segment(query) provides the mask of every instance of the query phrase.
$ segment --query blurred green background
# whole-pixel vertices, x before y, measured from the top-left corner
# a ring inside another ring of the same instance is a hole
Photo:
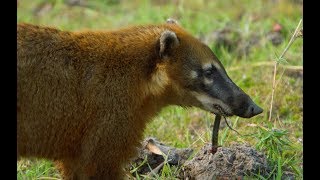
[[[302,16],[303,5],[301,0],[171,0],[103,0],[18,0],[17,15],[17,21],[43,25],[55,26],[63,30],[102,29],[114,29],[130,25],[164,23],[167,18],[175,18],[184,28],[209,46],[221,61],[233,81],[252,97],[264,110],[262,114],[250,119],[234,117],[229,118],[234,129],[247,136],[239,136],[227,127],[220,130],[219,137],[219,145],[227,146],[234,142],[247,143],[266,154],[273,170],[269,177],[254,177],[261,179],[280,179],[284,177],[292,177],[296,179],[302,179],[303,167],[302,154],[303,90],[303,57],[303,39],[298,37],[283,58],[279,59],[279,55],[283,52],[289,41]],[[185,109],[178,107],[167,107],[150,123],[145,131],[145,136],[153,136],[170,146],[185,148],[189,147],[194,149],[195,153],[206,143],[211,143],[211,127],[214,119],[213,115],[196,108]],[[17,162],[17,169],[18,179],[39,179],[47,177],[56,178],[60,177],[50,161],[34,159],[22,159]],[[274,66],[275,61],[279,62],[276,78],[276,83],[271,122],[269,118]],[[174,178],[176,174],[172,173],[161,178]]]

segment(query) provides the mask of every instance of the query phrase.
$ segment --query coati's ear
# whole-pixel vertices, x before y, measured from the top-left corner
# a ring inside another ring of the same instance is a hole
[[[159,42],[160,42],[160,44],[159,55],[161,59],[168,57],[172,51],[172,49],[173,49],[179,45],[179,41],[175,33],[171,31],[167,30],[161,34]]]
[[[166,21],[166,23],[171,24],[177,24],[178,25],[179,24],[178,21],[172,18],[168,18]]]

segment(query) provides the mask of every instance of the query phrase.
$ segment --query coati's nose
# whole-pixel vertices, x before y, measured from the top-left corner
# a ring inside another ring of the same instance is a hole
[[[263,112],[263,109],[254,103],[252,101],[252,103],[249,107],[247,113],[247,117],[249,117],[249,118],[259,114]]]

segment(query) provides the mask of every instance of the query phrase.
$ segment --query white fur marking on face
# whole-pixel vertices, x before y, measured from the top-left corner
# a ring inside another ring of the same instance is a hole
[[[206,85],[210,85],[214,82],[213,81],[212,79],[204,78],[204,84]]]
[[[194,92],[193,95],[201,102],[203,106],[207,108],[208,110],[212,110],[211,103],[212,105],[215,101],[215,99],[207,96],[207,95],[200,93],[198,93]]]
[[[220,65],[218,65],[220,64],[214,61],[212,63],[216,68],[217,69],[219,70],[222,69]]]
[[[191,71],[191,77],[192,79],[196,79],[198,76],[197,72],[195,71]]]
[[[212,65],[211,63],[206,63],[208,64],[204,64],[202,67],[203,70],[209,69],[213,66]]]
[[[212,111],[214,112],[218,111],[212,106],[215,104],[220,106],[225,112],[230,113],[231,111],[230,107],[224,103],[220,100],[215,98],[213,98],[203,93],[193,92],[192,93],[202,104],[208,111]]]
[[[212,66],[212,65],[217,69],[219,70],[222,69],[220,65],[218,65],[220,64],[214,61],[213,61],[210,63],[204,64],[202,67],[203,70],[206,70],[211,68]]]

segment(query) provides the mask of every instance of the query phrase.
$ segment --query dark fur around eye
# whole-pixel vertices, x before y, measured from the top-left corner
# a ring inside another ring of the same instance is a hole
[[[211,68],[206,70],[205,69],[203,73],[204,77],[208,78],[212,78],[212,76],[216,70],[217,69],[213,66],[211,66]]]
[[[203,75],[207,78],[211,78],[213,74],[213,70],[211,69],[204,71],[204,74]]]

